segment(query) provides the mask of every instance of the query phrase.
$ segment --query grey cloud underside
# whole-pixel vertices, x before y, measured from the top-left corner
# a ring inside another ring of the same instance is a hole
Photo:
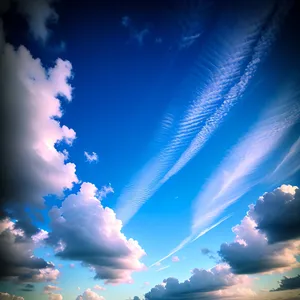
[[[288,268],[297,262],[295,257],[299,254],[299,235],[300,231],[299,222],[299,188],[290,186],[283,186],[267,193],[258,199],[255,205],[251,205],[246,217],[242,220],[241,224],[233,228],[233,230],[240,241],[236,241],[232,243],[223,243],[220,248],[219,254],[223,260],[231,266],[233,272],[237,274],[252,274],[266,272],[282,268]]]
[[[300,237],[300,191],[298,188],[293,196],[278,189],[270,193],[267,193],[259,199],[250,214],[257,224],[257,228],[263,233],[267,235],[269,243],[273,243],[282,242],[298,238]]]
[[[54,265],[47,263],[43,258],[32,257],[34,245],[31,239],[24,237],[16,236],[8,229],[3,231],[0,235],[0,276],[0,280],[10,279],[13,277],[18,281],[34,281],[34,276],[40,274],[40,269],[44,269],[48,267],[52,268]]]
[[[219,270],[216,267],[211,270],[213,271],[208,271],[201,269],[194,269],[193,274],[189,279],[181,283],[180,283],[178,279],[170,277],[170,278],[164,280],[165,286],[158,285],[151,289],[151,291],[145,294],[145,299],[148,300],[161,299],[165,300],[170,299],[209,299],[213,296],[208,293],[227,287],[229,287],[235,284],[235,280],[232,276],[231,278],[229,269],[225,269]]]
[[[91,267],[95,273],[95,279],[104,279],[108,282],[129,282],[131,279],[130,274],[134,271],[140,270],[143,266],[138,259],[145,254],[143,249],[139,246],[137,242],[126,238],[121,231],[122,223],[117,219],[113,210],[102,206],[101,199],[96,198],[99,192],[93,184],[87,183],[82,183],[79,193],[69,195],[62,203],[61,208],[53,207],[49,214],[51,221],[52,232],[49,233],[48,243],[55,247],[62,241],[62,246],[55,255],[63,259],[79,261],[85,266]]]
[[[275,289],[272,289],[271,292],[280,291],[291,290],[296,289],[300,289],[300,274],[294,277],[289,278],[285,276],[279,282],[279,287]]]

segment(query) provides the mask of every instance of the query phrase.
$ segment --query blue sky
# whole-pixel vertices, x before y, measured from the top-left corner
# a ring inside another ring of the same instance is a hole
[[[1,252],[0,299],[81,299],[85,300],[135,299],[295,299],[299,293],[299,215],[300,201],[299,182],[300,156],[299,124],[300,114],[299,95],[300,45],[296,38],[298,32],[299,4],[291,1],[264,1],[260,3],[249,3],[245,1],[171,1],[139,3],[116,1],[99,4],[88,2],[14,0],[1,3],[1,69],[3,97],[2,111],[4,151],[1,161],[4,176],[1,197],[0,239],[4,246]]]

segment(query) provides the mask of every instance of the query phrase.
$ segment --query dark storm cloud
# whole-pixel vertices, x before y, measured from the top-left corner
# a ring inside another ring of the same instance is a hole
[[[275,289],[272,289],[271,292],[279,291],[290,290],[296,289],[300,289],[300,274],[294,277],[289,277],[291,278],[284,276],[279,282],[279,287]]]
[[[268,239],[269,243],[275,243],[295,239],[300,237],[300,189],[291,187],[288,189],[283,189],[279,188],[270,193],[266,193],[258,199],[255,206],[250,210],[249,214],[257,224],[257,228],[263,233],[265,233]]]

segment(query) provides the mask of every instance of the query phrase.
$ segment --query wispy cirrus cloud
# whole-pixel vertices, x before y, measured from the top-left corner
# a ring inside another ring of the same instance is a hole
[[[210,80],[198,94],[195,100],[188,108],[180,122],[175,122],[172,116],[167,115],[167,120],[163,121],[164,126],[175,128],[175,134],[156,157],[152,158],[125,189],[119,198],[117,213],[119,218],[126,224],[146,201],[165,183],[182,169],[201,149],[210,138],[222,122],[230,110],[243,95],[251,79],[254,75],[273,42],[280,27],[280,22],[285,16],[290,6],[282,5],[274,12],[274,6],[269,7],[250,21],[241,30],[240,34],[232,42],[233,46],[228,50],[222,52],[222,59],[213,62],[216,67]],[[268,20],[272,14],[271,22]]]
[[[156,272],[160,272],[170,267],[170,265],[166,265],[168,266],[164,266],[156,270]]]
[[[195,234],[193,233],[182,241],[177,247],[173,249],[170,253],[154,263],[149,267],[160,265],[161,262],[167,259],[183,248],[187,244],[193,242],[208,232],[222,223],[226,220],[232,216],[230,215],[223,218],[216,223],[211,226],[210,226],[202,231],[195,237]]]
[[[290,129],[299,121],[300,115],[299,93],[299,89],[293,89],[289,88],[278,95],[278,101],[264,113],[260,119],[250,131],[232,149],[222,162],[217,170],[209,180],[207,185],[205,185],[196,198],[194,204],[194,212],[191,229],[191,234],[186,238],[166,256],[158,261],[161,262],[180,250],[187,244],[196,240],[221,223],[226,220],[229,216],[222,219],[217,223],[210,225],[232,204],[245,194],[254,186],[266,178],[266,170],[263,172],[258,172],[261,164],[266,161],[282,140]]]

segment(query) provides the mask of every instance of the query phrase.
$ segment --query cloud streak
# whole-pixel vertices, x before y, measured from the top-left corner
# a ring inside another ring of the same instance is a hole
[[[280,21],[288,11],[288,7],[284,5],[273,12],[274,7],[268,7],[257,16],[252,18],[239,32],[240,35],[232,40],[233,47],[220,53],[223,60],[212,63],[217,67],[211,79],[198,94],[195,100],[189,107],[180,122],[175,124],[173,119],[169,115],[164,123],[168,127],[172,127],[177,130],[172,138],[156,157],[152,158],[124,190],[118,200],[117,215],[125,225],[148,199],[165,183],[185,166],[201,149],[219,126],[230,110],[243,95],[251,79],[254,75],[274,40],[279,29]],[[272,13],[271,21],[266,23]],[[245,68],[243,65],[249,60]]]
[[[195,234],[192,233],[191,235],[186,238],[175,248],[167,255],[154,263],[149,267],[152,267],[159,264],[166,259],[170,257],[174,254],[180,250],[187,244],[193,242],[205,234],[219,225],[232,216],[233,215],[228,215],[216,223],[200,232],[200,234],[198,234],[195,238]]]
[[[255,125],[226,156],[217,170],[209,180],[207,184],[195,199],[194,212],[191,229],[191,234],[167,255],[157,262],[161,262],[180,250],[187,244],[196,240],[217,226],[230,217],[230,215],[211,225],[224,211],[228,207],[248,191],[255,185],[265,179],[265,173],[260,175],[255,172],[259,169],[260,164],[264,162],[280,142],[299,119],[300,115],[300,105],[297,101],[300,92],[290,89],[283,91],[278,97],[280,99],[273,108],[267,110]]]

